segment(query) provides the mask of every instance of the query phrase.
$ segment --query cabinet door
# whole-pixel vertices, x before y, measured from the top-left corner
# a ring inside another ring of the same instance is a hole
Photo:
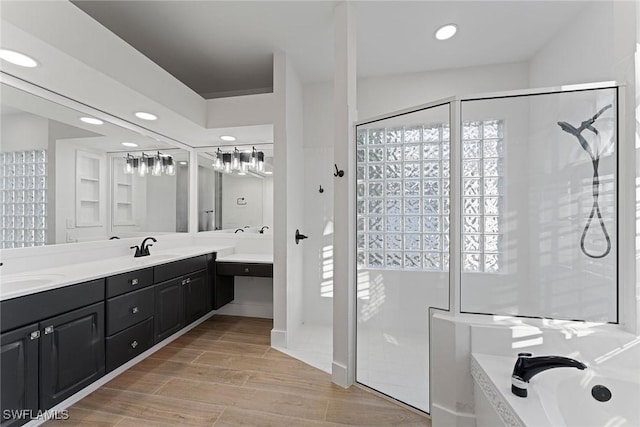
[[[102,302],[40,322],[41,337],[40,341],[40,409],[49,409],[104,375],[105,371],[104,322],[104,303]]]
[[[155,342],[157,343],[168,337],[181,329],[184,325],[184,318],[183,287],[182,282],[184,278],[180,277],[155,285]]]
[[[205,270],[201,271],[201,272],[189,275],[184,279],[186,282],[184,286],[185,310],[185,323],[189,324],[211,311],[211,291],[212,285],[207,279],[207,275]]]
[[[24,416],[28,413],[21,413],[17,411],[29,410],[37,412],[38,406],[38,340],[39,332],[37,324],[33,324],[0,335],[0,352],[1,378],[0,395],[2,414],[1,427],[12,427],[19,426],[30,420]]]

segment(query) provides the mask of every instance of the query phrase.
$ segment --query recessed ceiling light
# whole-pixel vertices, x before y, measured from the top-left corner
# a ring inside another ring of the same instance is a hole
[[[247,174],[244,172],[238,172],[239,177],[240,176],[243,176]]]
[[[122,145],[126,147],[138,147],[138,144],[130,142],[121,142],[121,146]]]
[[[10,50],[4,49],[0,49],[0,59],[4,60],[18,66],[26,67],[31,68],[36,67],[38,64],[34,59],[21,53]]]
[[[446,24],[438,29],[435,33],[435,38],[439,40],[446,40],[452,37],[456,34],[457,30],[457,25],[453,24]]]
[[[179,164],[182,165],[187,165],[187,161],[180,161]]]
[[[271,175],[274,173],[271,171],[265,171],[264,173],[267,175]]]
[[[145,112],[135,112],[135,116],[141,119],[151,121],[158,119],[156,118],[158,117],[153,114]]]
[[[101,120],[96,118],[90,117],[81,117],[80,120],[85,123],[95,125],[102,125],[104,122]]]
[[[235,137],[227,135],[224,135],[220,137],[221,140],[226,141],[235,141],[236,139]]]

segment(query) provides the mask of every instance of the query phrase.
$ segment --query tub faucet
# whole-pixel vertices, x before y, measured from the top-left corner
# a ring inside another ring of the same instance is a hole
[[[520,397],[527,397],[527,390],[529,381],[532,377],[541,372],[549,369],[561,367],[572,367],[583,370],[588,367],[581,362],[570,358],[559,356],[539,356],[533,357],[531,353],[519,353],[513,371],[511,379],[512,385],[511,389],[513,394]]]
[[[239,232],[244,232],[244,229],[243,228],[239,228],[235,230],[234,234],[238,233]]]
[[[267,229],[269,229],[269,227],[265,225],[266,226],[261,227],[259,231],[260,234],[264,234],[264,230]]]

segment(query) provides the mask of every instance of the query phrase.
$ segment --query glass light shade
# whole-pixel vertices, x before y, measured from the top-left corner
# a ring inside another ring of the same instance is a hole
[[[134,158],[127,156],[126,161],[125,159],[124,173],[127,174],[133,174],[134,172],[134,166],[133,164]]]
[[[240,154],[237,148],[233,150],[234,151],[231,162],[231,169],[235,170],[239,170],[240,168]]]
[[[251,155],[251,157],[249,165],[252,169],[255,169],[257,166],[257,153],[255,147],[253,147]]]
[[[215,169],[219,171],[223,169],[223,155],[220,149],[218,149],[216,153],[216,157],[214,162],[213,165]]]
[[[232,154],[230,153],[225,153],[222,155],[223,159],[223,170],[226,174],[231,172]]]
[[[262,152],[258,152],[257,155],[257,169],[259,172],[263,172],[264,170],[264,153]]]
[[[243,152],[244,153],[240,153],[240,168],[239,170],[246,173],[249,168],[251,160],[251,155],[252,154]]]
[[[144,177],[148,172],[148,166],[146,160],[146,158],[142,158],[139,162],[138,172],[139,176]]]
[[[153,161],[153,163],[151,168],[151,172],[153,176],[159,176],[162,174],[163,170],[163,163],[162,159],[158,154],[155,158],[150,158],[148,159]]]
[[[175,162],[174,161],[172,157],[167,157],[166,167],[165,169],[165,173],[170,176],[174,176],[176,172]]]

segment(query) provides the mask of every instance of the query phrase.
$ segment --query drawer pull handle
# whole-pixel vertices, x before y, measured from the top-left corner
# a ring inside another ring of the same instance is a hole
[[[53,325],[45,327],[44,332],[45,336],[46,335],[53,333],[54,329],[54,326]]]
[[[131,285],[134,286],[138,284],[139,282],[140,281],[136,278],[135,278],[131,280]]]
[[[41,331],[37,330],[30,333],[30,340],[34,340],[39,338],[40,336],[40,332]]]
[[[187,278],[182,280],[182,285],[184,285],[190,283],[190,278]]]
[[[245,267],[244,270],[245,273],[249,273],[249,268],[247,267]]]
[[[138,346],[138,342],[135,340],[130,344],[133,349],[134,349]]]
[[[133,314],[137,314],[139,312],[139,308],[138,307],[134,307],[131,309],[131,313]]]
[[[190,278],[187,278],[186,281],[187,284],[191,282]]]

